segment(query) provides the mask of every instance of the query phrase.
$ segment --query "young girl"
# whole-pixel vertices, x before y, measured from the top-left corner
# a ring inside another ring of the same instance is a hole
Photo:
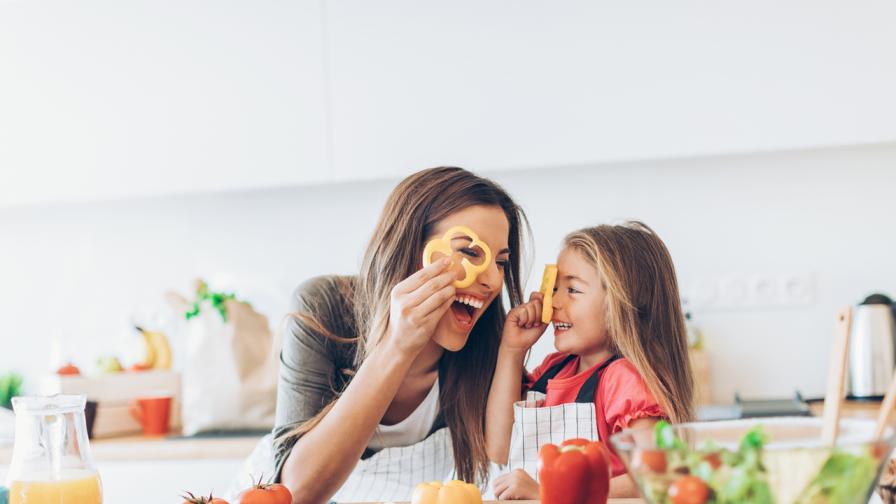
[[[488,400],[486,422],[486,443],[490,459],[499,464],[508,464],[510,472],[494,479],[494,494],[500,499],[537,499],[540,493],[536,478],[538,449],[544,444],[577,437],[599,439],[606,444],[610,435],[630,427],[650,426],[663,417],[677,423],[693,419],[693,381],[687,352],[685,328],[672,259],[663,242],[649,227],[639,222],[628,222],[622,225],[585,228],[567,236],[558,259],[558,272],[552,303],[556,353],[551,354],[530,375],[524,372],[524,357],[548,326],[542,323],[543,295],[533,292],[529,302],[512,309],[503,330],[497,365]],[[635,496],[638,492],[618,458],[612,455],[611,497]],[[514,404],[529,391],[545,393],[544,401]]]

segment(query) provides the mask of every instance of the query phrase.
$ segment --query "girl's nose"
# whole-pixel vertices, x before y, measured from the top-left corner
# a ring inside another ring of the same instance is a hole
[[[556,289],[552,297],[552,306],[555,311],[561,309],[562,310],[565,293],[560,289]]]

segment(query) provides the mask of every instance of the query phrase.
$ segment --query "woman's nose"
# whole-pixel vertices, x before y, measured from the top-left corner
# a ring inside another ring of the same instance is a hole
[[[500,290],[504,279],[501,269],[497,265],[497,263],[493,261],[488,268],[477,277],[480,284],[491,292]]]

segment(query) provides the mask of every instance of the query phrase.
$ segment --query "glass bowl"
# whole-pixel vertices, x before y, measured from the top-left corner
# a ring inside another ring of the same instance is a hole
[[[821,418],[787,417],[692,423],[671,426],[663,422],[656,428],[629,429],[612,436],[610,441],[636,483],[646,501],[653,504],[703,503],[806,504],[867,504],[894,444],[894,430],[888,427],[880,441],[874,441],[875,423],[868,420],[841,419],[838,441],[833,448],[821,440],[822,422]]]

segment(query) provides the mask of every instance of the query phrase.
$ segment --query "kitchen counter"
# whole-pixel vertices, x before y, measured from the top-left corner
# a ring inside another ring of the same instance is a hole
[[[96,461],[182,460],[223,459],[243,458],[249,455],[261,436],[179,437],[152,438],[140,436],[130,436],[118,438],[96,439],[91,441],[91,449]],[[879,409],[879,402],[845,402],[843,408],[843,417],[876,419]],[[12,445],[0,446],[0,464],[7,463],[11,457]],[[813,415],[820,416],[823,409],[823,402],[815,402],[810,405]]]
[[[261,436],[217,437],[171,437],[155,438],[139,436],[91,440],[91,451],[96,463],[119,461],[176,460],[241,459],[247,457],[258,442]],[[0,465],[7,464],[12,457],[12,446],[0,446]]]
[[[876,401],[845,401],[840,416],[850,418],[858,418],[876,420],[880,409],[880,402]],[[824,404],[823,400],[810,403],[810,408],[813,416],[822,416]]]
[[[91,440],[93,456],[104,479],[104,491],[108,494],[109,502],[127,502],[137,487],[147,502],[168,502],[187,488],[202,492],[212,489],[226,489],[242,468],[243,461],[252,451],[261,437],[256,436],[183,438],[179,437],[156,438],[130,437]],[[848,402],[844,404],[843,416],[875,419],[880,406],[875,403]],[[0,482],[5,479],[5,465],[9,463],[12,453],[12,445],[0,446]],[[645,504],[642,499],[611,499],[609,504]],[[134,476],[147,473],[154,474],[151,486]],[[824,404],[819,402],[811,405],[813,415],[820,415]],[[880,502],[875,495],[871,502]]]
[[[608,504],[644,504],[645,502],[643,499],[637,498],[615,499],[608,499]],[[518,500],[516,501],[484,501],[484,504],[504,504],[511,502],[514,504],[539,504],[541,501],[533,500]],[[409,504],[400,502],[394,504]],[[365,504],[363,503],[349,503],[352,504]]]

